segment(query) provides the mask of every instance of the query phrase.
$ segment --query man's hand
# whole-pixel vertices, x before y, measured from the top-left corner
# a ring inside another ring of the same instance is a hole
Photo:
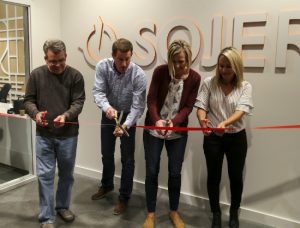
[[[109,119],[114,119],[115,117],[115,113],[117,112],[113,107],[109,107],[106,112],[106,117]]]
[[[40,125],[38,126],[42,126],[44,127],[48,125],[48,123],[46,119],[47,111],[40,111],[42,112],[38,112],[35,117],[36,124]]]
[[[124,132],[119,126],[116,126],[116,127],[113,133],[116,137],[120,137],[123,136]],[[126,129],[126,125],[122,125],[122,128],[125,129]]]
[[[66,119],[65,115],[61,115],[57,116],[53,121],[54,123],[54,127],[59,128],[64,126],[65,124],[65,119]]]

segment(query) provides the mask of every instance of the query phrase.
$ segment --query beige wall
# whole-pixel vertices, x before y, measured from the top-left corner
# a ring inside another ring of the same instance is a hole
[[[245,77],[253,86],[253,90],[255,108],[254,115],[247,119],[249,148],[245,170],[245,185],[241,217],[247,219],[278,227],[300,227],[300,188],[299,143],[300,133],[298,129],[276,130],[255,130],[254,127],[268,125],[286,125],[299,123],[299,106],[296,100],[300,95],[299,85],[300,55],[297,48],[290,48],[287,53],[286,70],[276,69],[276,53],[279,16],[283,10],[300,10],[300,4],[298,0],[292,0],[287,3],[285,0],[271,1],[238,1],[230,0],[226,1],[216,0],[211,1],[197,0],[179,1],[175,0],[153,1],[138,0],[124,1],[92,0],[87,1],[81,0],[65,0],[59,1],[34,0],[28,1],[31,6],[31,22],[32,66],[35,67],[43,63],[42,45],[45,39],[53,37],[61,38],[67,43],[68,63],[81,71],[85,77],[87,98],[83,112],[80,118],[81,123],[78,150],[76,172],[99,178],[101,169],[99,121],[100,123],[100,112],[93,102],[91,92],[94,80],[94,70],[88,66],[78,48],[85,50],[86,41],[94,25],[99,29],[99,15],[105,22],[107,31],[114,27],[118,37],[126,37],[135,42],[139,37],[139,29],[142,24],[156,23],[156,33],[145,33],[144,37],[151,41],[157,50],[157,57],[151,65],[144,68],[149,82],[155,66],[164,62],[160,54],[159,43],[166,37],[161,36],[163,29],[178,18],[184,18],[195,22],[200,30],[201,42],[200,52],[192,67],[201,74],[203,78],[213,75],[213,68],[202,68],[202,57],[210,51],[210,37],[212,18],[219,15],[223,16],[223,46],[232,45],[233,24],[238,15],[259,14],[265,14],[267,19],[266,23],[249,24],[245,29],[245,34],[257,36],[263,34],[265,44],[249,51],[245,51],[246,55],[262,56],[266,59],[264,68],[255,67],[250,69],[245,73]],[[206,170],[202,147],[202,141],[203,137],[201,132],[190,132],[182,175],[182,200],[191,203],[203,206],[200,199],[206,199]],[[139,183],[144,181],[145,169],[144,154],[142,140],[142,131],[138,129],[136,149],[136,163],[135,182]],[[226,205],[230,200],[229,187],[225,161],[221,186],[221,200]],[[164,152],[161,163],[161,170],[159,182],[162,188],[167,187],[167,160]],[[109,57],[111,44],[106,35],[100,55]],[[117,146],[116,157],[116,175],[120,176],[120,154]],[[198,126],[194,111],[190,120],[190,126]],[[296,22],[291,26],[296,32],[300,30],[298,14]],[[185,31],[180,36],[189,37]],[[135,50],[142,52],[136,45]],[[139,123],[143,123],[144,116]]]
[[[87,100],[81,118],[80,136],[77,160],[77,172],[96,177],[100,176],[101,167],[99,126],[84,125],[89,122],[100,123],[100,112],[93,102],[91,92],[94,80],[94,70],[87,65],[78,47],[85,49],[87,39],[93,28],[93,24],[99,32],[100,24],[97,17],[101,16],[106,30],[110,33],[112,27],[119,37],[127,37],[135,43],[139,38],[139,27],[150,22],[156,23],[156,34],[146,32],[143,36],[152,42],[157,50],[157,57],[151,65],[144,68],[149,82],[155,66],[163,62],[163,58],[160,53],[159,44],[165,38],[161,35],[166,27],[178,18],[183,18],[195,22],[200,30],[201,42],[200,52],[192,67],[199,72],[204,78],[213,74],[213,69],[201,67],[202,57],[208,54],[212,21],[213,16],[223,16],[223,46],[232,45],[233,24],[238,15],[265,14],[267,22],[245,28],[245,35],[264,35],[265,44],[262,49],[244,52],[248,55],[265,56],[265,68],[252,68],[246,72],[245,79],[252,82],[255,108],[253,116],[247,119],[249,148],[245,170],[245,185],[242,217],[278,227],[300,227],[300,192],[299,179],[300,167],[297,163],[300,159],[299,150],[299,140],[300,132],[296,130],[250,130],[250,128],[263,125],[274,125],[297,124],[299,120],[299,106],[294,103],[295,99],[300,96],[299,84],[300,56],[299,52],[292,49],[287,52],[287,67],[285,73],[278,73],[275,67],[278,25],[278,18],[281,10],[300,9],[300,3],[296,0],[287,2],[283,0],[277,1],[223,1],[219,0],[209,1],[200,0],[178,1],[171,0],[159,1],[146,1],[142,0],[122,1],[91,0],[89,1],[77,0],[75,5],[72,0],[63,0],[61,6],[63,17],[61,24],[62,37],[68,45],[68,62],[77,68],[85,75]],[[206,170],[202,147],[202,132],[190,132],[182,174],[182,189],[184,201],[200,204],[194,197],[207,198],[206,187]],[[144,154],[142,139],[142,131],[138,129],[136,149],[136,167],[135,178],[136,182],[144,182],[145,170]],[[230,200],[228,178],[226,170],[226,163],[224,163],[223,177],[221,185],[221,199],[226,205]],[[167,185],[167,160],[164,152],[161,164],[161,170],[159,182],[164,189]],[[100,55],[104,57],[109,56],[111,43],[107,36],[103,35],[103,42]],[[119,150],[117,146],[116,155],[116,175],[120,175],[121,168]],[[97,33],[93,38],[92,47],[95,51],[101,34]],[[190,126],[198,126],[194,111],[191,115]],[[293,28],[300,32],[299,24],[295,24]],[[135,46],[135,50],[142,53],[141,49]],[[144,123],[144,116],[139,123]],[[184,32],[182,36],[188,37]]]

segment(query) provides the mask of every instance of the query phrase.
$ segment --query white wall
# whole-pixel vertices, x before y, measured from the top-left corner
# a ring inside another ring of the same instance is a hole
[[[45,0],[30,0],[31,24],[31,39],[32,61],[31,65],[33,69],[38,66],[44,64],[44,55],[42,47],[46,39],[53,38],[61,38],[61,15],[60,0],[53,0],[49,1]]]
[[[80,117],[81,122],[76,171],[91,176],[100,177],[101,166],[100,147],[100,133],[99,128],[100,112],[93,102],[91,92],[94,80],[94,70],[87,65],[78,47],[86,51],[86,41],[94,26],[99,30],[99,15],[103,19],[107,30],[109,30],[108,24],[116,30],[118,37],[126,37],[134,42],[139,36],[139,24],[148,21],[153,21],[157,27],[156,35],[148,33],[144,35],[157,46],[160,40],[166,37],[160,37],[162,29],[177,18],[186,18],[195,22],[200,30],[201,38],[201,47],[200,54],[194,63],[193,68],[201,74],[203,78],[213,74],[213,68],[202,68],[200,59],[209,52],[209,47],[212,17],[217,15],[225,17],[223,26],[224,36],[223,46],[232,45],[232,38],[233,22],[237,15],[244,15],[256,13],[265,14],[267,19],[266,24],[251,24],[245,30],[245,34],[252,35],[263,34],[265,44],[262,49],[244,52],[245,55],[264,56],[266,65],[262,68],[253,68],[245,73],[245,77],[253,86],[255,110],[254,115],[247,120],[248,130],[249,149],[245,171],[245,185],[241,217],[279,227],[300,227],[300,193],[299,138],[300,134],[298,129],[276,130],[257,130],[252,128],[257,126],[298,124],[300,109],[296,99],[300,96],[299,84],[300,58],[299,49],[293,47],[287,52],[286,71],[275,69],[275,62],[277,42],[278,18],[282,10],[300,10],[300,1],[294,0],[262,1],[256,0],[252,1],[190,0],[185,1],[169,0],[160,1],[156,0],[150,1],[141,0],[121,1],[95,0],[65,0],[61,1],[31,0],[32,46],[32,64],[34,68],[43,63],[42,45],[45,39],[53,37],[60,37],[67,43],[68,63],[81,71],[85,77],[87,98],[83,112]],[[190,132],[182,174],[182,199],[191,203],[199,204],[198,198],[207,198],[206,187],[206,170],[202,147],[202,132]],[[138,129],[136,151],[136,163],[135,182],[144,182],[145,170],[144,154],[142,140],[142,131]],[[229,186],[225,164],[221,186],[221,200],[226,204],[230,201]],[[166,187],[167,179],[166,158],[164,154],[161,164],[160,185]],[[161,64],[163,60],[158,51],[157,59],[145,69],[149,83],[155,66]],[[111,41],[105,35],[100,55],[107,58],[110,54]],[[116,175],[120,175],[120,161],[119,148],[116,152]],[[194,111],[190,120],[190,126],[198,126]],[[291,27],[299,34],[299,17]],[[189,38],[184,31],[181,36]],[[136,47],[136,51],[143,52]]]

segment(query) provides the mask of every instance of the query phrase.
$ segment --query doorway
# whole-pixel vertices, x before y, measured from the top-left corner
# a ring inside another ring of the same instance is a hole
[[[32,138],[32,123],[29,117],[25,115],[15,114],[8,114],[8,112],[13,106],[14,101],[23,97],[25,93],[26,83],[30,70],[29,35],[29,6],[22,5],[4,1],[0,1],[0,87],[3,91],[8,84],[9,90],[5,94],[5,99],[1,99],[0,106],[0,193],[4,192],[29,182],[35,179],[34,172],[34,162]]]

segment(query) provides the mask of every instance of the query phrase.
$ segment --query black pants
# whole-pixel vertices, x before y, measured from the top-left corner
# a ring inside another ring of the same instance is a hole
[[[116,138],[113,134],[115,127],[115,121],[110,119],[106,118],[105,113],[102,113],[102,118],[101,122],[102,126],[101,131],[101,147],[103,170],[101,183],[102,187],[106,188],[113,187],[114,185],[115,164],[114,159],[115,148]],[[123,135],[120,139],[120,144],[121,158],[122,168],[120,189],[119,190],[120,194],[119,199],[122,200],[128,200],[132,192],[134,171],[135,165],[134,155],[135,149],[135,136],[136,128],[131,128],[127,130],[131,137]],[[124,122],[128,114],[124,114],[121,123]]]
[[[230,183],[231,197],[231,210],[237,210],[240,206],[243,188],[243,172],[247,151],[247,141],[245,129],[241,131],[237,133],[230,134],[226,133],[222,136],[218,136],[213,133],[209,136],[204,136],[204,144],[203,146],[206,159],[207,171],[207,187],[209,198],[211,210],[213,212],[221,212],[219,202],[219,187],[221,179],[223,159],[225,154],[227,159],[228,167],[228,171]]]
[[[146,177],[145,184],[146,200],[148,212],[155,212],[156,208],[156,204],[158,187],[158,176],[160,169],[160,162],[161,154],[164,144],[167,150],[168,160],[168,183],[169,203],[171,211],[177,211],[179,203],[181,184],[181,176],[182,164],[184,159],[185,149],[187,141],[187,135],[177,139],[170,140],[166,140],[155,137],[151,135],[148,131],[144,130],[144,134],[143,136],[145,153],[146,167]]]

